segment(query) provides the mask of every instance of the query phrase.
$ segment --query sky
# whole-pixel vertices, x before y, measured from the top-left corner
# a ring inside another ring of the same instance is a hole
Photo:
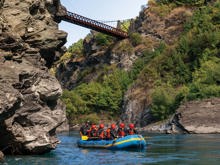
[[[141,6],[147,4],[147,0],[61,0],[62,5],[66,7],[68,11],[96,20],[104,20],[108,21],[117,20],[123,20],[127,19],[134,18],[139,15],[139,13],[141,10]],[[59,29],[67,32],[68,33],[67,42],[65,46],[68,47],[79,40],[79,39],[83,39],[90,31],[90,29],[89,29],[72,24],[62,21],[59,25]],[[113,27],[114,25],[109,24]]]

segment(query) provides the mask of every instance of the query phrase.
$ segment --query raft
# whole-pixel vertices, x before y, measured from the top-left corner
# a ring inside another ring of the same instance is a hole
[[[146,142],[142,135],[127,135],[127,136],[119,138],[112,140],[89,140],[91,139],[85,140],[80,139],[77,143],[79,147],[88,148],[102,148],[114,150],[129,149],[142,149],[146,147]]]

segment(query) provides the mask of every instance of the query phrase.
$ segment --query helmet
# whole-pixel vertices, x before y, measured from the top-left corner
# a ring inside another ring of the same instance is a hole
[[[104,124],[100,124],[99,127],[100,128],[104,128]]]
[[[116,125],[115,124],[111,124],[111,128],[114,129],[116,129]]]
[[[125,126],[125,124],[124,123],[120,123],[119,127],[122,128],[126,127]]]
[[[94,129],[96,128],[96,125],[94,124],[92,124],[91,128]]]
[[[134,129],[134,124],[130,123],[132,124],[129,124],[129,128],[132,129]]]

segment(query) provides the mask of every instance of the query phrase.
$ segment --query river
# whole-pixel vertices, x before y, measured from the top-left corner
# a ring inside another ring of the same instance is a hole
[[[57,149],[47,154],[36,156],[6,156],[4,165],[100,165],[147,165],[151,164],[156,165],[171,165],[175,164],[182,165],[219,165],[220,159],[220,134],[189,135],[176,135],[154,134],[143,134],[147,142],[147,147],[145,150],[127,151],[113,151],[102,149],[86,149],[78,148],[76,144],[79,137],[78,132],[71,132],[69,133],[63,133],[58,135],[61,141]]]

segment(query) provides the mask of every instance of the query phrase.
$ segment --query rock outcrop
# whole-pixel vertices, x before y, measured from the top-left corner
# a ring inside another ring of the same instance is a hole
[[[183,31],[183,24],[185,23],[188,18],[192,16],[192,10],[191,8],[181,7],[177,7],[173,9],[169,9],[171,10],[166,14],[162,13],[157,13],[160,11],[155,10],[153,5],[149,6],[151,7],[145,9],[141,12],[140,13],[139,17],[135,20],[133,27],[132,25],[133,31],[134,31],[146,36],[148,36],[153,40],[162,40],[166,42],[168,44],[172,44],[176,41]]]
[[[176,111],[180,114],[181,114],[179,122],[185,129],[191,133],[220,133],[220,119],[219,121],[220,115],[220,98],[214,98],[212,99],[207,99],[200,101],[193,101],[186,103],[179,107],[180,108]]]
[[[212,99],[206,99],[197,101],[193,101],[187,102],[180,106],[177,111],[169,120],[162,123],[157,123],[144,127],[143,130],[151,132],[173,133],[200,133],[198,134],[205,133],[220,133],[220,119],[219,121],[220,113],[220,99],[218,98],[214,98]]]
[[[0,148],[4,153],[21,154],[39,154],[47,152],[55,148],[59,141],[54,134],[56,130],[66,119],[64,110],[59,98],[62,92],[61,86],[54,76],[49,73],[48,69],[59,57],[62,52],[62,47],[65,43],[67,34],[65,32],[58,30],[59,16],[66,12],[60,4],[59,0],[12,0],[0,0],[0,138]]]

